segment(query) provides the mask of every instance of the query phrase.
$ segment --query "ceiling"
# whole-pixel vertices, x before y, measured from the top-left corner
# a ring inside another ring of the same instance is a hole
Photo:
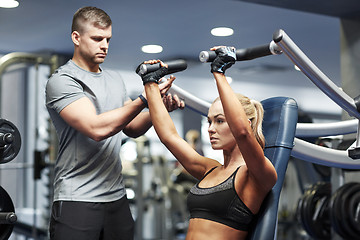
[[[341,85],[340,77],[339,40],[340,24],[339,17],[351,17],[360,13],[360,2],[353,0],[316,1],[310,0],[295,1],[285,0],[221,0],[184,0],[180,1],[162,0],[154,1],[120,0],[64,0],[60,1],[38,0],[27,1],[20,0],[20,6],[15,9],[0,9],[0,54],[14,52],[46,52],[72,54],[73,47],[70,37],[70,31],[72,16],[77,9],[86,5],[96,6],[105,10],[113,19],[113,35],[110,45],[110,52],[103,66],[121,70],[128,85],[129,92],[140,92],[142,88],[139,77],[134,72],[136,66],[144,60],[158,58],[165,60],[181,58],[188,61],[188,67],[186,71],[177,74],[176,85],[205,100],[210,101],[216,97],[217,92],[209,70],[209,64],[198,62],[199,52],[216,45],[230,45],[240,48],[253,47],[269,43],[272,39],[272,34],[279,29],[283,29],[316,65],[331,79],[337,84]],[[233,79],[232,87],[237,91],[259,100],[269,97],[283,95],[293,97],[298,101],[300,108],[308,112],[329,115],[339,115],[340,109],[319,90],[300,72],[295,71],[289,59],[284,55],[270,56],[245,62],[238,62],[227,72]],[[215,37],[210,34],[211,28],[219,26],[228,26],[234,29],[234,35],[229,37]],[[163,46],[164,51],[159,54],[145,54],[139,49],[146,44],[158,44]]]

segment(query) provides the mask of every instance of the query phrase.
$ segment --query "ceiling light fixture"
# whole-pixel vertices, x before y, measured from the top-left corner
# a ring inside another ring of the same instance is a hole
[[[214,28],[211,30],[211,34],[215,36],[229,36],[233,35],[234,31],[233,29],[226,27],[216,27],[218,28]]]
[[[145,45],[143,46],[142,46],[141,50],[145,53],[159,53],[163,51],[163,50],[162,46],[158,45]]]
[[[0,7],[3,8],[14,8],[18,7],[19,3],[18,1],[14,0],[0,0]]]

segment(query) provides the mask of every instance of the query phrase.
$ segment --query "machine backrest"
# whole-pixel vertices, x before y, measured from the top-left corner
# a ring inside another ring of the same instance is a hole
[[[265,155],[274,165],[277,172],[278,178],[277,182],[265,199],[259,212],[256,224],[254,224],[254,228],[250,231],[247,239],[256,240],[272,240],[276,239],[278,208],[279,199],[291,151],[293,147],[298,114],[298,109],[296,101],[294,99],[285,97],[275,97],[261,101],[265,111],[264,115],[263,130],[265,137]]]

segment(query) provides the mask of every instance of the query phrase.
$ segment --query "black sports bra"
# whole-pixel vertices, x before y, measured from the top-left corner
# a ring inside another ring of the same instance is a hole
[[[216,186],[208,188],[203,188],[199,187],[199,183],[211,172],[217,167],[215,167],[208,171],[205,175],[196,185],[192,187],[188,195],[187,204],[190,214],[190,218],[200,218],[210,220],[221,223],[235,229],[240,230],[247,231],[250,229],[252,222],[256,215],[251,212],[251,211],[243,202],[239,197],[234,187],[234,182],[235,176],[239,168],[226,180],[220,184]]]

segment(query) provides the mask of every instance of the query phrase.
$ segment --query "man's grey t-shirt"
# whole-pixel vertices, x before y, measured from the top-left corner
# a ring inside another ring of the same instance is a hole
[[[127,98],[125,86],[120,74],[115,71],[108,70],[104,70],[99,73],[94,73],[86,71],[77,66],[71,59],[66,64],[59,68],[49,79],[46,86],[46,106],[55,127],[59,140],[59,149],[55,167],[54,192],[54,201],[59,200],[96,202],[106,202],[118,200],[125,195],[125,189],[123,183],[122,169],[120,157],[121,138],[122,132],[99,142],[95,141],[76,130],[69,125],[60,117],[59,113],[67,106],[77,100],[84,97],[89,98],[94,105],[98,114],[106,112],[123,106]]]

